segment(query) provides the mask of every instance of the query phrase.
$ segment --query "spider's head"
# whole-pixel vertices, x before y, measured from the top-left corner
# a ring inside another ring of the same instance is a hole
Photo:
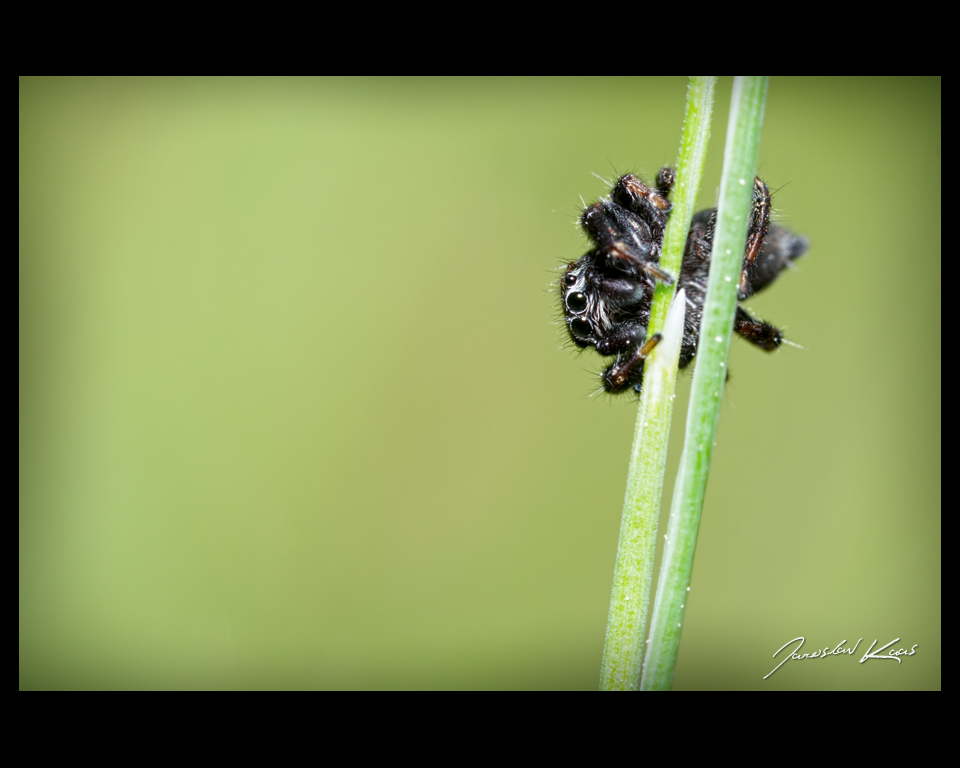
[[[577,262],[570,264],[560,278],[560,294],[562,309],[570,337],[577,346],[583,348],[597,345],[597,328],[595,315],[598,307],[589,276],[589,258],[592,254],[588,254]]]

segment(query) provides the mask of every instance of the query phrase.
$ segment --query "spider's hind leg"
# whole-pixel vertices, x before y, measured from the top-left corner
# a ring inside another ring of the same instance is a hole
[[[771,197],[767,185],[758,177],[754,177],[753,202],[741,274],[738,287],[738,299],[743,300],[757,291],[752,284],[753,271],[760,251],[768,232],[770,221]]]
[[[781,344],[783,340],[782,332],[771,324],[755,319],[738,305],[734,323],[734,331],[744,339],[767,351],[776,350]]]

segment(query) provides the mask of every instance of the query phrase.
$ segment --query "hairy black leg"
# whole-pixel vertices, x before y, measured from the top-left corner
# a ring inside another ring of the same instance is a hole
[[[674,169],[670,167],[664,167],[659,171],[657,179],[657,188],[659,193],[664,197],[668,196],[672,189],[676,181],[676,173]]]
[[[754,319],[738,305],[734,323],[734,331],[744,339],[767,351],[773,351],[781,345],[783,338],[780,330],[768,323]]]
[[[685,249],[681,281],[695,273],[703,272],[702,277],[706,278],[706,272],[703,268],[703,264],[708,264],[711,254],[717,219],[717,213],[716,208],[699,212],[693,217]]]
[[[716,231],[717,217],[718,214],[717,209],[712,209],[706,224],[704,242],[707,248],[708,256],[712,251],[712,247]]]
[[[621,177],[613,187],[611,194],[613,201],[635,214],[649,224],[653,232],[662,239],[662,234],[667,222],[673,204],[657,189],[652,189],[637,177],[632,174],[628,174]]]
[[[686,368],[694,359],[696,354],[699,329],[698,327],[695,332],[698,335],[693,335],[685,333],[685,337],[681,347],[680,357],[678,363],[678,367],[682,369]]]
[[[646,343],[638,347],[628,356],[624,360],[619,360],[608,368],[603,375],[604,388],[608,392],[618,392],[632,385],[639,391],[638,385],[642,382],[644,360],[662,339],[662,335],[658,333],[653,335]]]
[[[641,271],[645,274],[661,282],[669,285],[674,283],[674,277],[668,272],[659,267],[658,265],[652,262],[643,262],[640,266]]]
[[[581,216],[581,225],[588,236],[605,255],[638,264],[643,261],[655,258],[655,244],[650,236],[649,227],[618,206],[602,200],[587,207]]]
[[[773,282],[790,263],[804,254],[810,245],[807,238],[769,221],[770,206],[768,190],[762,180],[756,179],[754,191],[754,203],[744,255],[744,260],[738,288],[738,299],[755,294]],[[706,280],[706,267],[711,255],[717,220],[716,208],[699,212],[693,218],[687,243],[681,277],[681,284],[693,278]],[[762,237],[764,225],[766,219],[766,230]]]
[[[658,266],[659,252],[659,243],[652,233],[648,223],[620,205],[607,201],[601,201],[586,208],[581,217],[581,225],[588,236],[613,265],[620,261],[625,266],[668,284],[674,283],[674,277]]]
[[[742,300],[753,294],[755,290],[752,286],[752,279],[755,264],[768,231],[771,205],[771,199],[768,187],[759,177],[755,177],[753,192],[753,203],[741,274],[738,287],[738,299]]]

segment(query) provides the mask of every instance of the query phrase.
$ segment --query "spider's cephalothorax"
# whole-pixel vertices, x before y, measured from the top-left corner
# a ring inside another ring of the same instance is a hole
[[[671,284],[675,279],[658,266],[664,231],[672,206],[667,197],[676,178],[673,169],[663,168],[653,189],[631,174],[620,177],[608,197],[587,207],[580,218],[581,226],[595,247],[574,263],[568,264],[560,280],[562,308],[570,337],[579,348],[594,347],[601,355],[617,357],[602,375],[604,389],[612,394],[629,390],[640,391],[645,358],[660,339],[658,333],[647,340],[646,333],[656,280]],[[770,284],[789,263],[807,251],[808,240],[770,222],[771,195],[765,183],[757,177],[754,184],[752,210],[738,290],[741,301]],[[716,219],[716,208],[697,213],[692,220],[679,276],[680,287],[685,289],[687,303],[679,366],[685,368],[696,354]],[[734,325],[736,334],[770,352],[782,344],[782,333],[772,325],[755,319],[738,305]]]

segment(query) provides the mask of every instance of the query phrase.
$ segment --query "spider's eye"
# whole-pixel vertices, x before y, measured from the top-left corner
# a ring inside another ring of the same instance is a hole
[[[564,285],[569,287],[574,285],[576,283],[577,279],[576,275],[570,272],[564,274],[562,280]]]
[[[575,335],[581,338],[588,338],[592,331],[592,326],[588,321],[578,318],[571,321],[570,328]]]
[[[571,292],[566,297],[566,304],[569,310],[574,313],[579,313],[584,311],[587,306],[587,299],[584,293],[580,292]]]

